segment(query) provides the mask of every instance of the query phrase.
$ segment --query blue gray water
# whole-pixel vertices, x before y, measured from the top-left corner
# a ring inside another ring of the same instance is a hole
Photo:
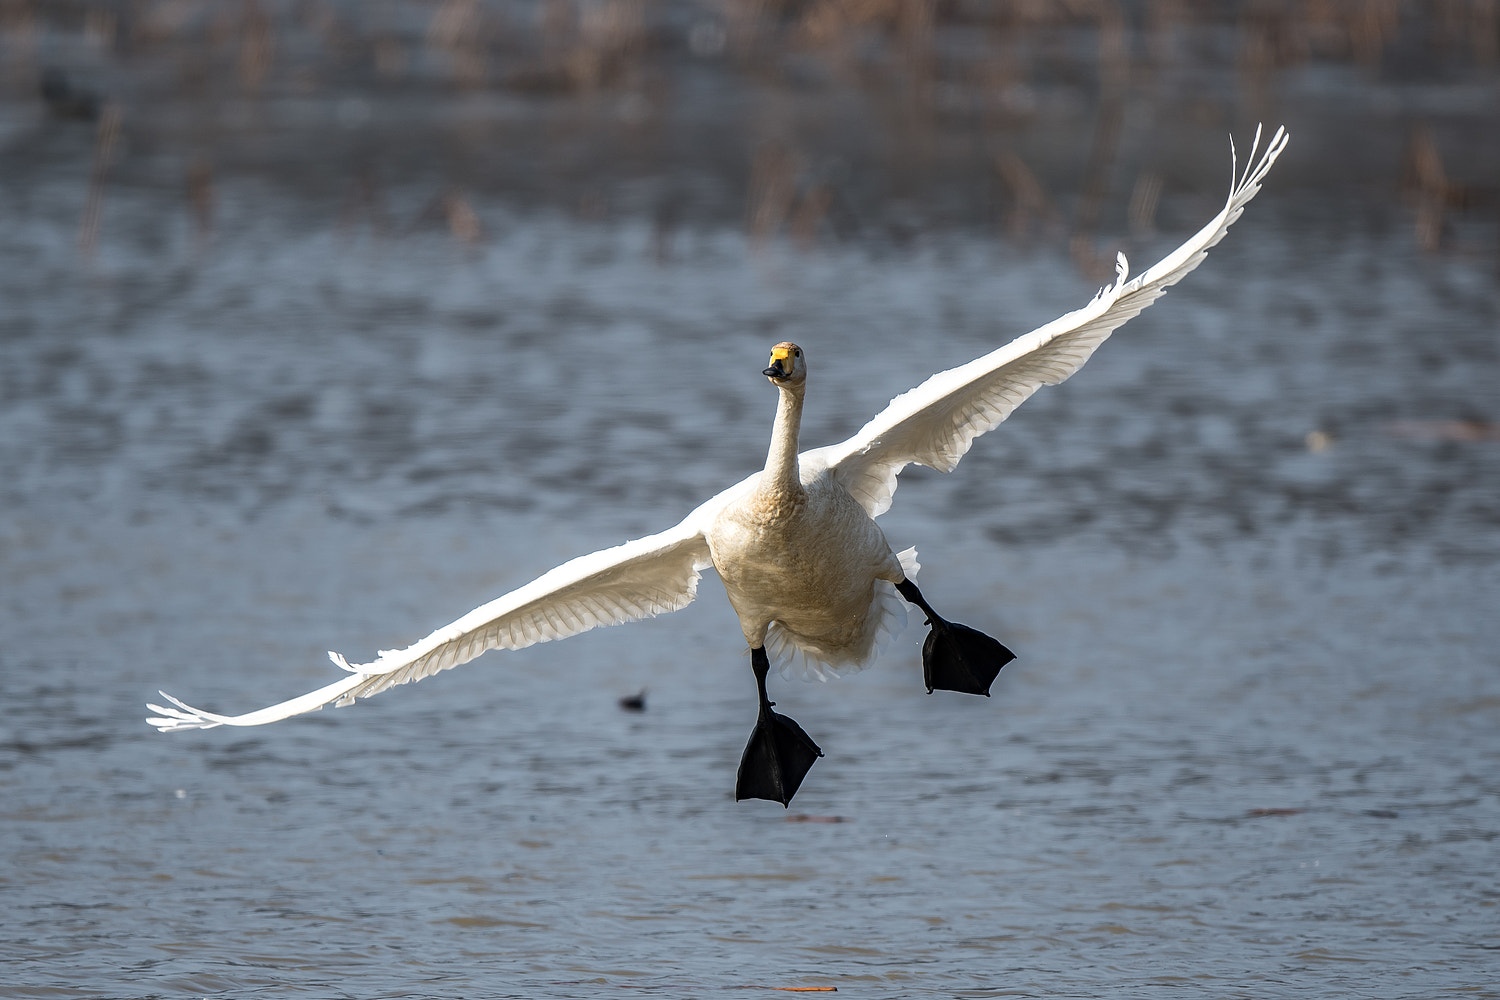
[[[249,181],[225,181],[210,249],[152,193],[117,192],[94,258],[76,252],[77,175],[0,188],[0,846],[0,992],[19,997],[403,997],[693,995],[826,985],[852,996],[1500,996],[1500,441],[1495,440],[1500,318],[1492,263],[1459,254],[1419,256],[1407,232],[1279,189],[1274,172],[1264,193],[1201,270],[1114,337],[1073,381],[1035,397],[946,476],[909,471],[884,526],[897,547],[919,546],[924,589],[941,611],[994,633],[1019,652],[987,700],[922,692],[917,626],[871,671],[826,685],[773,680],[773,695],[827,750],[790,808],[732,800],[734,769],[754,717],[753,685],[733,615],[712,578],[685,612],[477,662],[416,686],[262,729],[159,735],[143,723],[158,687],[212,710],[244,712],[334,679],[327,648],[360,658],[405,643],[571,556],[663,527],[762,461],[774,400],[759,372],[771,343],[794,338],[814,364],[805,444],[833,441],[932,371],[966,360],[1085,301],[1094,289],[1056,249],[936,231],[905,245],[752,246],[734,229],[682,226],[665,252],[649,221],[591,222],[479,201],[489,236],[472,250],[435,231],[382,239],[309,223],[293,198]],[[1141,268],[1213,213],[1211,200],[1177,206],[1184,225],[1131,247]],[[616,699],[644,688],[647,711],[624,713]]]

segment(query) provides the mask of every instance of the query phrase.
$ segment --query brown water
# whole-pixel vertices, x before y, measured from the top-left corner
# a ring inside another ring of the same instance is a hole
[[[1499,324],[1493,259],[1469,252],[1422,255],[1401,217],[1296,185],[1298,138],[1257,202],[1199,271],[1113,338],[1072,382],[1037,395],[945,477],[911,469],[883,526],[895,545],[920,547],[923,588],[941,611],[992,632],[1019,652],[988,699],[923,694],[916,626],[869,672],[824,685],[773,680],[773,697],[826,749],[791,808],[733,800],[734,767],[753,720],[753,685],[733,614],[711,577],[696,605],[676,615],[482,660],[414,687],[262,729],[159,735],[142,722],[158,687],[214,710],[243,712],[334,679],[326,648],[361,657],[411,640],[575,554],[661,528],[762,462],[774,401],[758,372],[772,343],[795,338],[813,361],[806,444],[846,435],[895,393],[1082,303],[1094,289],[1054,244],[1018,245],[961,227],[817,245],[750,244],[737,225],[682,219],[663,254],[660,220],[627,212],[596,222],[501,196],[471,196],[487,235],[470,248],[435,226],[380,239],[330,226],[298,184],[222,177],[207,252],[172,191],[137,182],[114,189],[94,256],[81,261],[75,243],[93,133],[44,132],[11,106],[0,241],[0,994],[29,997],[701,995],[782,986],[834,986],[852,996],[1495,996],[1500,975],[1500,570]],[[1131,244],[1141,269],[1213,212],[1198,194],[1168,206],[1183,223]],[[647,711],[624,713],[616,699],[645,688]],[[43,134],[45,157],[15,144]]]

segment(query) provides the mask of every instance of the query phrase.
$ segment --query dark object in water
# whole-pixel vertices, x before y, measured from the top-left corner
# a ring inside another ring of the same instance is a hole
[[[634,695],[626,696],[619,699],[618,703],[621,708],[628,711],[643,712],[646,707],[646,689],[643,688],[640,692]]]
[[[39,86],[39,93],[53,117],[64,120],[93,122],[98,118],[101,105],[98,95],[86,90],[75,89],[66,74],[56,67],[49,67],[43,72]]]

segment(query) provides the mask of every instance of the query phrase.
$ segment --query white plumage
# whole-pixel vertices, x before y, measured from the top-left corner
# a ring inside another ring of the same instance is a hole
[[[147,705],[156,715],[146,721],[164,732],[226,725],[253,726],[369,696],[467,662],[490,649],[513,649],[680,609],[694,600],[702,571],[712,566],[721,574],[752,648],[763,644],[783,662],[800,658],[812,673],[867,663],[885,638],[904,624],[905,609],[893,586],[916,572],[915,551],[893,554],[872,519],[889,509],[901,470],[913,462],[945,472],[954,468],[977,436],[997,426],[1037,389],[1069,378],[1107,337],[1198,265],[1252,199],[1289,138],[1279,128],[1258,161],[1259,129],[1244,174],[1235,163],[1230,194],[1222,211],[1193,237],[1146,272],[1130,280],[1124,254],[1118,256],[1117,280],[1084,306],[972,362],[935,375],[893,401],[847,441],[798,454],[796,450],[801,390],[783,389],[767,468],[708,500],[667,531],[572,559],[532,582],[475,610],[406,649],[382,651],[371,663],[351,664],[337,652],[328,654],[349,676],[300,697],[244,715],[223,716],[193,708],[162,691],[173,707]],[[786,490],[794,490],[801,506],[790,516]],[[851,616],[846,605],[864,602]],[[822,513],[807,515],[806,502]]]

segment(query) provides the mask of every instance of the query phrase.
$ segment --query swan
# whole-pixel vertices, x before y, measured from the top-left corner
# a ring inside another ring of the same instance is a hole
[[[270,707],[236,716],[210,714],[161,691],[171,708],[149,703],[148,723],[163,732],[270,723],[335,703],[341,706],[465,663],[491,649],[516,649],[683,608],[694,600],[703,570],[717,571],[749,647],[760,707],[736,777],[736,799],[762,798],[788,805],[822,750],[794,720],[774,712],[765,687],[772,653],[782,662],[799,658],[820,677],[869,664],[884,640],[904,626],[907,603],[924,612],[929,631],[922,649],[927,692],[937,689],[984,695],[1013,653],[993,637],[939,616],[917,586],[915,549],[894,552],[875,520],[890,507],[900,471],[911,463],[952,471],[977,436],[993,428],[1042,386],[1060,383],[1077,371],[1108,336],[1195,268],[1239,217],[1289,140],[1280,127],[1256,161],[1262,133],[1258,127],[1243,175],[1231,139],[1231,190],[1223,209],[1195,235],[1145,273],[1130,279],[1124,254],[1117,256],[1116,279],[1083,307],[964,365],[939,373],[894,400],[847,441],[800,452],[799,431],[810,368],[804,350],[790,341],[775,345],[763,374],[779,394],[765,468],[706,501],[668,530],[573,559],[439,629],[407,649],[382,651],[370,663],[352,664],[336,651],[329,658],[349,675],[327,686]]]

